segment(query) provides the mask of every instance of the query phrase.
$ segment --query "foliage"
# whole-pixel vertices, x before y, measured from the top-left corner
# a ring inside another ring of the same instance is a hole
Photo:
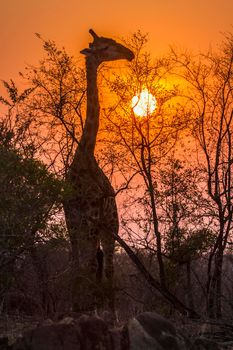
[[[82,111],[86,86],[85,79],[85,73],[82,67],[78,67],[73,57],[67,54],[64,48],[59,49],[53,41],[43,39],[39,34],[35,34],[42,42],[45,54],[44,58],[40,61],[37,67],[31,66],[26,67],[24,73],[20,73],[22,79],[29,87],[21,93],[13,81],[8,82],[4,81],[3,84],[6,89],[8,98],[0,97],[0,101],[8,106],[8,116],[10,127],[22,131],[21,146],[26,149],[29,141],[33,146],[33,156],[37,158],[43,157],[43,161],[47,163],[55,171],[65,171],[72,158],[73,151],[78,143],[80,135],[82,131],[83,123]]]
[[[218,53],[212,51],[195,59],[186,54],[180,56],[173,52],[173,59],[176,64],[176,73],[185,80],[187,92],[186,93],[187,99],[186,106],[190,111],[190,115],[192,115],[192,121],[190,128],[193,136],[197,142],[199,147],[199,165],[204,175],[206,185],[205,189],[211,203],[211,209],[209,213],[212,217],[212,226],[217,233],[208,260],[207,303],[208,314],[212,317],[221,317],[222,283],[222,275],[223,257],[232,233],[233,200],[232,173],[233,169],[232,156],[233,100],[232,88],[233,78],[233,36],[231,33],[225,35],[224,39]]]
[[[117,66],[114,74],[110,76],[107,65],[100,68],[100,101],[103,91],[111,96],[101,110],[101,128],[98,136],[96,156],[101,166],[115,184],[121,221],[121,229],[118,241],[147,280],[149,284],[180,310],[188,306],[176,299],[176,290],[170,282],[170,267],[175,285],[185,285],[190,292],[197,284],[201,285],[201,295],[207,299],[207,307],[210,316],[221,316],[223,258],[232,240],[232,218],[233,212],[232,197],[232,113],[233,97],[232,92],[233,40],[231,34],[227,34],[219,51],[195,56],[175,50],[163,57],[154,59],[146,50],[148,36],[137,31],[126,44],[135,52],[135,59],[123,68]],[[10,98],[0,97],[0,101],[8,108],[8,113],[0,127],[1,136],[0,161],[1,209],[1,222],[4,234],[1,245],[13,252],[32,244],[38,232],[45,239],[49,239],[55,231],[62,241],[64,227],[45,224],[53,215],[53,203],[60,200],[61,183],[37,159],[43,160],[56,173],[61,170],[63,176],[72,160],[74,150],[78,145],[84,122],[83,113],[86,86],[84,70],[64,49],[58,49],[54,42],[45,40],[38,35],[44,46],[45,56],[36,67],[28,67],[22,76],[30,87],[21,93],[13,81],[3,82]],[[131,105],[132,97],[145,88],[157,98],[156,111],[146,114],[143,118],[136,116]],[[208,265],[202,270],[203,282],[199,282],[195,269],[200,259],[206,259]],[[148,259],[146,266],[138,251],[144,251]],[[189,292],[189,307],[193,308],[192,296]]]
[[[0,196],[0,210],[1,240],[0,244],[2,253],[5,252],[6,256],[15,256],[26,248],[30,248],[34,243],[35,238],[39,231],[45,228],[46,222],[53,214],[52,210],[53,206],[61,200],[61,196],[62,182],[58,180],[51,174],[47,170],[44,164],[39,161],[32,158],[25,158],[20,152],[12,146],[13,132],[7,131],[4,136],[1,132],[0,139],[0,185],[1,189]]]

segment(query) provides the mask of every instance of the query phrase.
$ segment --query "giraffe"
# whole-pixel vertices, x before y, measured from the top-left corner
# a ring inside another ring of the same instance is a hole
[[[98,96],[97,75],[98,68],[102,62],[125,59],[130,61],[135,57],[131,50],[111,39],[98,36],[91,28],[89,32],[94,40],[88,47],[80,52],[86,56],[87,101],[86,112],[86,118],[81,138],[74,155],[73,160],[68,170],[67,179],[71,186],[71,192],[69,197],[64,202],[64,211],[72,249],[73,271],[73,284],[72,288],[73,306],[73,311],[93,311],[96,307],[97,299],[104,299],[107,303],[106,307],[114,312],[113,272],[113,260],[115,241],[114,237],[111,233],[118,234],[119,225],[117,208],[115,198],[115,192],[109,180],[97,163],[94,153],[99,125],[99,112],[100,108]],[[105,284],[102,283],[102,264],[104,267],[104,272]]]

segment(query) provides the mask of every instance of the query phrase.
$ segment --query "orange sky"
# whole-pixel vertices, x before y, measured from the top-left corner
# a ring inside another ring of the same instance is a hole
[[[39,33],[45,38],[55,40],[58,45],[65,46],[68,52],[74,55],[78,55],[80,49],[87,45],[89,40],[88,29],[92,27],[98,34],[117,38],[129,35],[139,29],[150,34],[150,49],[154,54],[166,51],[170,44],[175,44],[185,48],[190,48],[196,50],[208,48],[210,42],[215,43],[221,39],[220,32],[232,30],[233,18],[233,0],[100,0],[0,0],[0,51],[0,79],[16,78],[18,71],[22,71],[26,64],[36,64],[42,56],[41,42],[34,35],[35,31]]]

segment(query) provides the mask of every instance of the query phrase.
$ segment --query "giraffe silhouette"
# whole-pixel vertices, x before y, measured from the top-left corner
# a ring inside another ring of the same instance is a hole
[[[72,248],[73,268],[73,272],[72,276],[73,280],[72,286],[73,306],[73,311],[92,311],[96,309],[98,302],[107,308],[114,311],[113,265],[113,260],[115,241],[112,233],[117,234],[119,229],[118,216],[114,190],[109,180],[97,163],[94,153],[99,125],[99,112],[100,108],[98,96],[97,75],[98,68],[102,62],[125,59],[130,61],[135,57],[131,50],[111,39],[98,36],[93,30],[88,31],[92,36],[94,40],[88,47],[80,52],[86,56],[87,101],[86,118],[83,131],[80,142],[75,152],[74,157],[67,174],[67,179],[71,186],[71,192],[69,197],[64,201],[64,211]],[[104,270],[102,274],[102,265]]]

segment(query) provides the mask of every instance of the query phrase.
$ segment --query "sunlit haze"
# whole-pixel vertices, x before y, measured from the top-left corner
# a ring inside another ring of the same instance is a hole
[[[152,114],[156,108],[156,99],[152,94],[151,95],[147,89],[143,89],[139,94],[139,95],[134,96],[132,100],[132,107],[135,114],[141,117]]]

